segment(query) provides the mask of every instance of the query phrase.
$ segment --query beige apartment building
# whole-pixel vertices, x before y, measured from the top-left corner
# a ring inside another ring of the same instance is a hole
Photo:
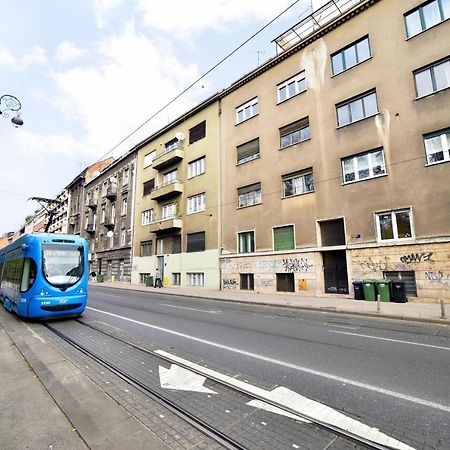
[[[220,288],[219,261],[219,205],[220,201],[219,190],[219,109],[217,96],[213,96],[160,130],[138,145],[133,259],[132,284],[145,283],[147,277],[154,276],[157,267],[165,286],[194,286],[216,289]]]
[[[388,278],[405,280],[408,298],[450,298],[450,0],[337,0],[328,4],[275,40],[277,55],[254,71],[243,77],[220,94],[222,171],[221,289],[253,290],[259,292],[294,292],[299,295],[352,295],[352,280]]]

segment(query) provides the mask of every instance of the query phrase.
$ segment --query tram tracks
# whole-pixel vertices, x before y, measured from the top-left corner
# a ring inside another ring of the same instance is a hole
[[[188,423],[193,427],[218,443],[226,449],[246,449],[251,447],[245,443],[239,442],[239,438],[231,437],[228,429],[223,430],[203,418],[197,413],[190,411],[159,390],[149,385],[146,381],[120,366],[117,362],[109,360],[98,350],[94,350],[77,338],[64,331],[56,328],[52,325],[46,324],[47,328],[56,335],[77,350],[117,376],[124,381],[137,389],[146,396],[157,402]],[[392,448],[369,440],[345,430],[321,421],[283,405],[266,397],[261,396],[218,378],[189,366],[185,366],[177,359],[173,359],[167,354],[162,354],[141,346],[96,327],[81,320],[76,320],[77,324],[99,333],[104,336],[150,357],[162,363],[180,366],[203,377],[224,389],[238,394],[252,400],[260,401],[299,419],[309,423],[311,427],[315,427],[329,434],[329,440],[327,445],[316,447],[321,449],[346,448],[365,448],[381,450],[388,450]],[[291,446],[298,448],[295,444]]]

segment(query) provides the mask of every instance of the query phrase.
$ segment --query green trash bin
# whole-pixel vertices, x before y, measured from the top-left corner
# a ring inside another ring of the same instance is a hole
[[[145,285],[148,287],[152,287],[153,285],[153,276],[147,276],[145,279]]]
[[[104,275],[97,275],[97,282],[104,282]]]
[[[379,294],[380,296],[380,301],[386,302],[390,302],[390,280],[382,279],[378,279],[380,280],[375,280],[377,295]]]
[[[365,300],[374,301],[376,300],[375,280],[370,279],[366,279],[364,280],[363,281],[363,286],[364,296]]]

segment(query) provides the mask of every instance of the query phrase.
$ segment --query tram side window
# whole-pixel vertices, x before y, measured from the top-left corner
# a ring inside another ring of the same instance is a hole
[[[25,292],[29,290],[33,285],[35,281],[36,277],[37,270],[37,266],[35,262],[32,258],[26,258],[24,261],[22,278],[20,291]]]
[[[4,265],[4,271],[3,280],[8,287],[18,290],[20,286],[23,267],[24,263],[24,258],[14,259],[6,261]]]

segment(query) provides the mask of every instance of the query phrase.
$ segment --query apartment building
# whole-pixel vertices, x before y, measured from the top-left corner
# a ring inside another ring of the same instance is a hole
[[[67,234],[68,226],[68,213],[69,195],[68,190],[64,189],[56,196],[56,200],[59,202],[55,209],[48,232],[51,233],[58,233]]]
[[[131,255],[133,220],[132,206],[134,201],[136,161],[136,151],[132,150],[113,162],[112,158],[97,163],[89,168],[86,176],[87,180],[84,186],[85,197],[83,202],[85,206],[83,213],[83,224],[82,236],[88,240],[89,248],[90,272],[94,271],[99,275],[103,276],[106,281],[131,281]]]
[[[148,138],[138,146],[135,219],[132,284],[144,283],[147,276],[153,276],[157,267],[166,286],[194,286],[216,289],[220,288],[219,263],[219,198],[219,109],[217,96],[213,96]]]
[[[223,157],[221,288],[264,292],[291,292],[301,295],[351,295],[353,279],[381,278],[406,280],[407,297],[432,298],[450,298],[450,38],[450,2],[446,0],[338,0],[329,3],[275,40],[277,55],[254,71],[243,77],[221,93],[221,150]]]

